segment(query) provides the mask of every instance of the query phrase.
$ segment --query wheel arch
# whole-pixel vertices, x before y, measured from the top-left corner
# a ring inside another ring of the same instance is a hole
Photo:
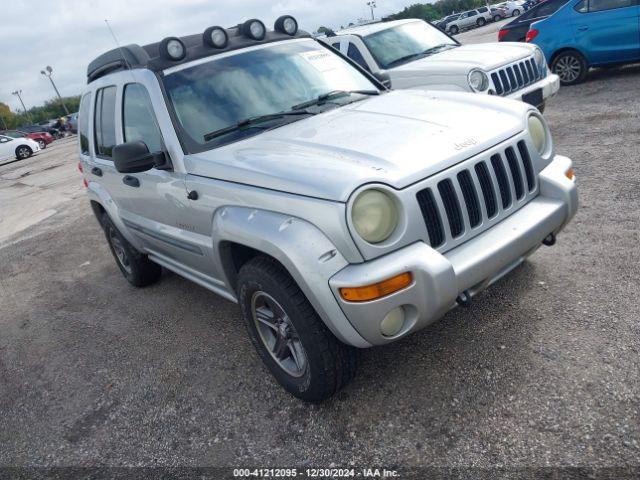
[[[551,56],[548,62],[549,66],[553,65],[553,63],[559,55],[563,53],[572,51],[577,53],[583,57],[587,63],[587,67],[591,66],[588,56],[578,48],[572,46],[570,47],[563,47],[555,51]]]

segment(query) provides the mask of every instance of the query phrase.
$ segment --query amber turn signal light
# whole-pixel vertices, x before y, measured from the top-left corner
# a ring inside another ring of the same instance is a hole
[[[572,167],[571,169],[567,170],[567,171],[565,174],[568,179],[572,181],[574,181],[575,177],[575,173]]]
[[[411,273],[407,272],[368,286],[343,288],[340,289],[340,294],[343,299],[350,302],[362,302],[374,300],[390,295],[409,286],[413,281],[413,277]]]

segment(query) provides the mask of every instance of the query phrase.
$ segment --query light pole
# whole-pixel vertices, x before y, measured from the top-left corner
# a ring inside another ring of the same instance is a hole
[[[367,4],[371,9],[371,13],[372,21],[375,20],[374,13],[374,8],[378,8],[377,7],[375,0],[374,0],[367,2]]]
[[[69,112],[56,86],[52,78],[52,71],[53,71],[51,66],[46,66],[46,69],[41,71],[41,74],[48,77],[63,107],[66,114],[67,115],[69,115]]]
[[[25,113],[30,123],[33,123],[31,117],[26,108],[21,96],[22,92],[22,90],[17,90],[11,93],[14,95],[16,95],[19,99]]]

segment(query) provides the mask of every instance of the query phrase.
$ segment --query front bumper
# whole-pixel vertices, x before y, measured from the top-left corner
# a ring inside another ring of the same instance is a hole
[[[577,190],[573,181],[569,180],[565,174],[572,166],[572,161],[565,157],[558,156],[539,174],[540,194],[517,212],[478,236],[447,252],[441,254],[423,242],[418,242],[377,259],[357,265],[349,265],[331,278],[329,282],[332,291],[346,317],[361,336],[372,345],[386,344],[433,323],[456,305],[456,299],[463,293],[471,297],[483,290],[520,264],[539,247],[545,238],[562,230],[574,215],[578,205]],[[414,282],[405,289],[383,298],[368,302],[354,303],[343,300],[339,293],[340,288],[364,286],[379,282],[405,272],[412,272]],[[403,307],[406,321],[399,333],[392,337],[384,337],[380,331],[380,323],[387,314],[398,307]]]
[[[517,91],[505,97],[516,100],[523,101],[523,97],[539,89],[543,90],[542,91],[543,103],[555,95],[559,91],[560,85],[559,77],[555,74],[549,73],[545,78],[527,87]],[[540,107],[542,105],[536,105],[536,107]]]

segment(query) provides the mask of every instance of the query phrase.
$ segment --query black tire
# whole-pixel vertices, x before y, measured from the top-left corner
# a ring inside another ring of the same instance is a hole
[[[497,22],[501,20],[503,18],[499,15],[495,15],[493,18],[495,23],[496,22]]]
[[[543,114],[546,108],[546,103],[544,103],[538,107],[538,111],[539,110],[541,114]]]
[[[23,160],[28,158],[32,156],[33,155],[33,151],[32,150],[29,146],[25,145],[21,145],[16,148],[16,149],[15,153],[18,160]]]
[[[512,13],[512,17],[514,17],[519,16],[521,12],[517,9],[515,9]]]
[[[486,24],[486,20],[483,18],[481,18],[477,20],[477,23],[478,27],[481,27],[485,25]]]
[[[161,267],[157,264],[148,259],[148,257],[135,249],[117,229],[107,214],[105,213],[102,218],[102,225],[111,251],[121,272],[130,284],[136,287],[145,287],[154,284],[160,279],[162,271]]]
[[[562,52],[554,57],[551,67],[552,72],[556,74],[560,77],[561,84],[567,86],[579,84],[584,81],[587,75],[589,67],[587,62],[583,55],[574,50],[569,50]]]
[[[454,25],[449,28],[449,33],[452,35],[454,35],[458,33],[459,32],[459,28],[455,25]]]
[[[47,145],[45,141],[41,139],[38,139],[37,142],[41,150],[43,150],[45,149]]]
[[[252,259],[241,268],[238,277],[238,298],[250,338],[260,357],[282,387],[294,396],[304,401],[316,403],[328,399],[351,381],[355,375],[357,363],[357,350],[340,342],[327,328],[296,283],[279,263],[268,257],[259,256]],[[277,359],[278,344],[286,344],[279,350],[283,358]],[[271,313],[280,312],[281,314],[268,315],[270,307]],[[289,362],[288,368],[284,362]]]

